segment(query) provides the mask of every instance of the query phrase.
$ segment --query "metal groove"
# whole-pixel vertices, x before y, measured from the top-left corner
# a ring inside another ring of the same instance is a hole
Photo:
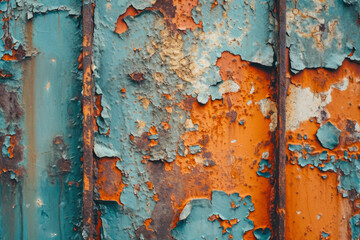
[[[93,3],[89,0],[83,0],[82,17],[83,15],[83,56],[82,61],[83,77],[82,110],[84,118],[83,121],[83,214],[83,239],[93,239],[94,229],[93,199],[94,179],[94,160],[93,156],[94,134],[94,84],[91,66],[92,66],[93,30]]]
[[[286,0],[278,0],[277,3],[278,32],[277,41],[277,57],[278,61],[277,72],[277,93],[278,115],[277,144],[275,166],[275,198],[276,222],[274,228],[274,239],[281,240],[285,240],[285,220],[286,188],[286,98],[288,86],[288,81],[286,77],[287,66],[286,53],[287,55],[286,46]]]

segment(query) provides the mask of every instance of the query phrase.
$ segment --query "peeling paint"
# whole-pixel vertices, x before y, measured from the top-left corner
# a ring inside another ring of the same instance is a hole
[[[337,69],[341,65],[345,58],[359,61],[359,56],[360,43],[357,34],[359,31],[359,24],[357,23],[359,8],[358,3],[351,3],[341,0],[335,0],[330,2],[324,1],[317,1],[309,0],[307,1],[287,1],[287,22],[288,46],[290,49],[290,64],[292,72],[296,73],[306,68],[311,68],[324,67],[333,69]]]
[[[224,192],[218,191],[213,191],[212,194],[211,200],[205,199],[195,199],[191,200],[190,204],[188,203],[180,214],[180,220],[172,231],[172,235],[177,239],[197,239],[202,238],[207,239],[211,238],[224,239],[229,239],[233,238],[242,240],[244,233],[254,228],[253,222],[247,218],[252,211],[254,211],[254,207],[251,201],[251,197],[249,196],[242,198],[236,193],[228,195]],[[236,221],[230,228],[222,229],[220,222],[216,220],[216,215],[222,220]]]

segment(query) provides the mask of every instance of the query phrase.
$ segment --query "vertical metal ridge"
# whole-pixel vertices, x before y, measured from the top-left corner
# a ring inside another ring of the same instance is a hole
[[[277,6],[276,4],[277,12],[278,25],[277,48],[277,90],[278,118],[277,139],[275,170],[275,200],[276,222],[274,229],[274,239],[281,240],[285,240],[285,214],[286,192],[286,98],[288,86],[286,75],[287,70],[286,49],[286,0],[277,0]]]
[[[91,65],[92,67],[93,27],[94,27],[93,20],[93,4],[91,0],[83,0],[82,12],[83,36],[83,56],[82,60],[83,78],[82,107],[83,117],[83,184],[83,230],[82,234],[84,239],[93,239],[94,231],[93,197],[94,181],[94,160],[93,156],[94,136],[94,84],[92,70]]]

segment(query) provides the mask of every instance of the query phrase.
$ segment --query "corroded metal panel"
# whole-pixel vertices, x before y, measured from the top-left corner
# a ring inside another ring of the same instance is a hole
[[[360,239],[359,169],[360,165],[360,98],[359,45],[360,38],[359,2],[352,0],[315,1],[257,0],[40,0],[0,0],[0,13],[2,17],[0,75],[0,239],[266,239]]]
[[[206,239],[269,239],[271,235],[271,216],[276,214],[271,206],[273,175],[274,144],[277,122],[277,110],[275,100],[276,84],[274,63],[275,19],[272,1],[134,1],[110,2],[97,0],[94,15],[94,70],[96,89],[97,122],[94,151],[99,172],[96,185],[99,226],[101,239],[197,239],[202,236]]]
[[[287,188],[286,199],[286,236],[290,239],[358,239],[360,234],[359,227],[359,133],[360,109],[359,56],[359,6],[357,2],[351,1],[287,1],[287,26],[290,68],[288,73],[291,83],[289,87],[286,103],[287,154],[286,181]]]
[[[2,150],[0,157],[0,182],[1,196],[0,239],[79,239],[81,223],[81,194],[82,190],[81,173],[81,114],[80,107],[81,87],[80,74],[78,70],[78,59],[81,49],[82,38],[80,34],[79,21],[81,5],[75,1],[10,1],[0,1],[2,25],[1,57],[0,66],[2,72],[0,82],[0,143]]]

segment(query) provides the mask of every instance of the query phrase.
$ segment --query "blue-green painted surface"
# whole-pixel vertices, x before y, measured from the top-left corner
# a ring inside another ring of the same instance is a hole
[[[16,136],[20,151],[12,160],[18,162],[10,173],[1,173],[0,187],[2,198],[0,205],[1,214],[0,221],[0,239],[80,239],[81,211],[81,195],[82,189],[81,178],[81,107],[80,103],[81,93],[81,76],[78,70],[78,57],[81,51],[82,41],[80,18],[81,2],[72,0],[62,1],[15,1],[9,0],[6,12],[1,13],[2,17],[10,17],[9,26],[10,37],[15,45],[13,49],[18,50],[20,45],[25,49],[26,56],[15,61],[6,61],[0,60],[0,69],[13,76],[0,79],[0,86],[5,86],[5,92],[15,93],[15,100],[12,104],[22,110],[22,115],[9,120],[7,117],[15,108],[0,109],[0,138],[7,135]],[[9,144],[7,136],[2,147],[2,164],[10,162],[3,157],[9,158],[10,154],[7,150]],[[2,57],[5,53],[12,55],[11,51],[5,50],[4,42],[1,40]],[[4,29],[1,29],[1,35],[4,35]]]
[[[253,231],[254,237],[255,235],[256,240],[270,240],[271,236],[271,232],[270,228],[258,228]]]
[[[352,60],[360,60],[360,37],[359,35],[360,27],[357,21],[359,12],[359,1],[338,0],[328,1],[309,0],[295,1],[287,0],[287,32],[288,36],[287,40],[287,44],[290,49],[290,63],[292,72],[297,72],[307,68],[313,68],[324,67],[334,69],[338,68],[346,57]],[[353,50],[353,55],[349,56]]]
[[[216,62],[224,51],[229,51],[234,54],[240,54],[243,59],[269,66],[273,64],[274,19],[271,13],[272,1],[256,1],[252,4],[246,4],[242,1],[218,1],[218,5],[211,9],[211,1],[199,1],[198,6],[191,11],[195,23],[203,22],[203,29],[188,30],[183,32],[172,31],[160,11],[144,10],[156,1],[110,1],[100,0],[96,2],[95,14],[94,51],[95,79],[97,86],[97,94],[101,95],[101,105],[107,112],[96,119],[99,129],[95,136],[95,153],[97,157],[119,157],[116,167],[121,171],[125,185],[119,201],[124,205],[118,206],[114,203],[99,202],[102,221],[109,225],[103,225],[103,234],[108,239],[119,239],[117,233],[121,232],[124,239],[134,239],[142,237],[138,232],[147,218],[151,218],[156,204],[154,200],[155,189],[149,189],[145,183],[150,180],[150,174],[142,161],[144,155],[149,156],[149,160],[159,164],[163,161],[172,163],[178,154],[184,156],[189,153],[196,155],[203,154],[200,145],[185,146],[180,137],[187,131],[196,131],[198,126],[188,128],[184,127],[186,120],[191,118],[189,110],[183,109],[177,106],[189,96],[196,98],[199,103],[205,104],[209,101],[221,100],[224,92],[239,92],[239,85],[230,79],[225,86],[221,78]],[[130,5],[142,12],[133,17],[127,16],[124,20],[128,29],[122,34],[115,33],[115,23]],[[253,228],[251,224],[244,219],[232,229],[241,237],[243,232]],[[186,227],[182,230],[177,227],[175,237],[181,239],[189,232]],[[148,133],[151,127],[155,127],[158,133],[149,137]],[[162,122],[168,122],[172,129],[164,129]],[[157,145],[148,147],[150,140],[157,140]],[[141,74],[141,81],[133,79],[134,74]],[[120,222],[115,227],[118,231],[111,229],[114,222]],[[166,107],[173,107],[171,112],[166,111]],[[197,211],[195,207],[191,216],[198,217],[193,214]],[[198,228],[201,221],[192,226]],[[172,98],[167,98],[164,94],[169,94]],[[163,211],[174,211],[171,209],[163,209]],[[172,3],[170,2],[166,5],[170,8]],[[155,221],[151,224],[161,224]],[[209,222],[210,225],[219,224]],[[127,220],[120,223],[121,219]]]
[[[334,125],[330,122],[328,122],[319,128],[316,134],[317,138],[323,147],[331,150],[335,148],[339,143],[339,138],[341,131]]]
[[[175,228],[171,232],[172,236],[176,239],[188,240],[203,239],[229,239],[229,235],[232,235],[236,239],[242,239],[244,234],[248,231],[254,229],[254,223],[248,219],[250,212],[254,211],[254,207],[251,201],[251,197],[249,196],[242,198],[236,193],[229,195],[221,191],[213,191],[212,194],[211,200],[205,199],[195,199],[190,201],[187,206],[190,204],[189,208],[185,207],[183,211],[187,211],[182,218],[180,214],[180,220]],[[223,229],[220,224],[216,219],[211,219],[211,216],[219,215],[220,220],[236,220],[235,224],[223,234]]]
[[[350,219],[349,224],[350,222],[351,232],[351,240],[354,240],[359,239],[360,235],[360,215],[358,214],[356,215],[355,215]]]

